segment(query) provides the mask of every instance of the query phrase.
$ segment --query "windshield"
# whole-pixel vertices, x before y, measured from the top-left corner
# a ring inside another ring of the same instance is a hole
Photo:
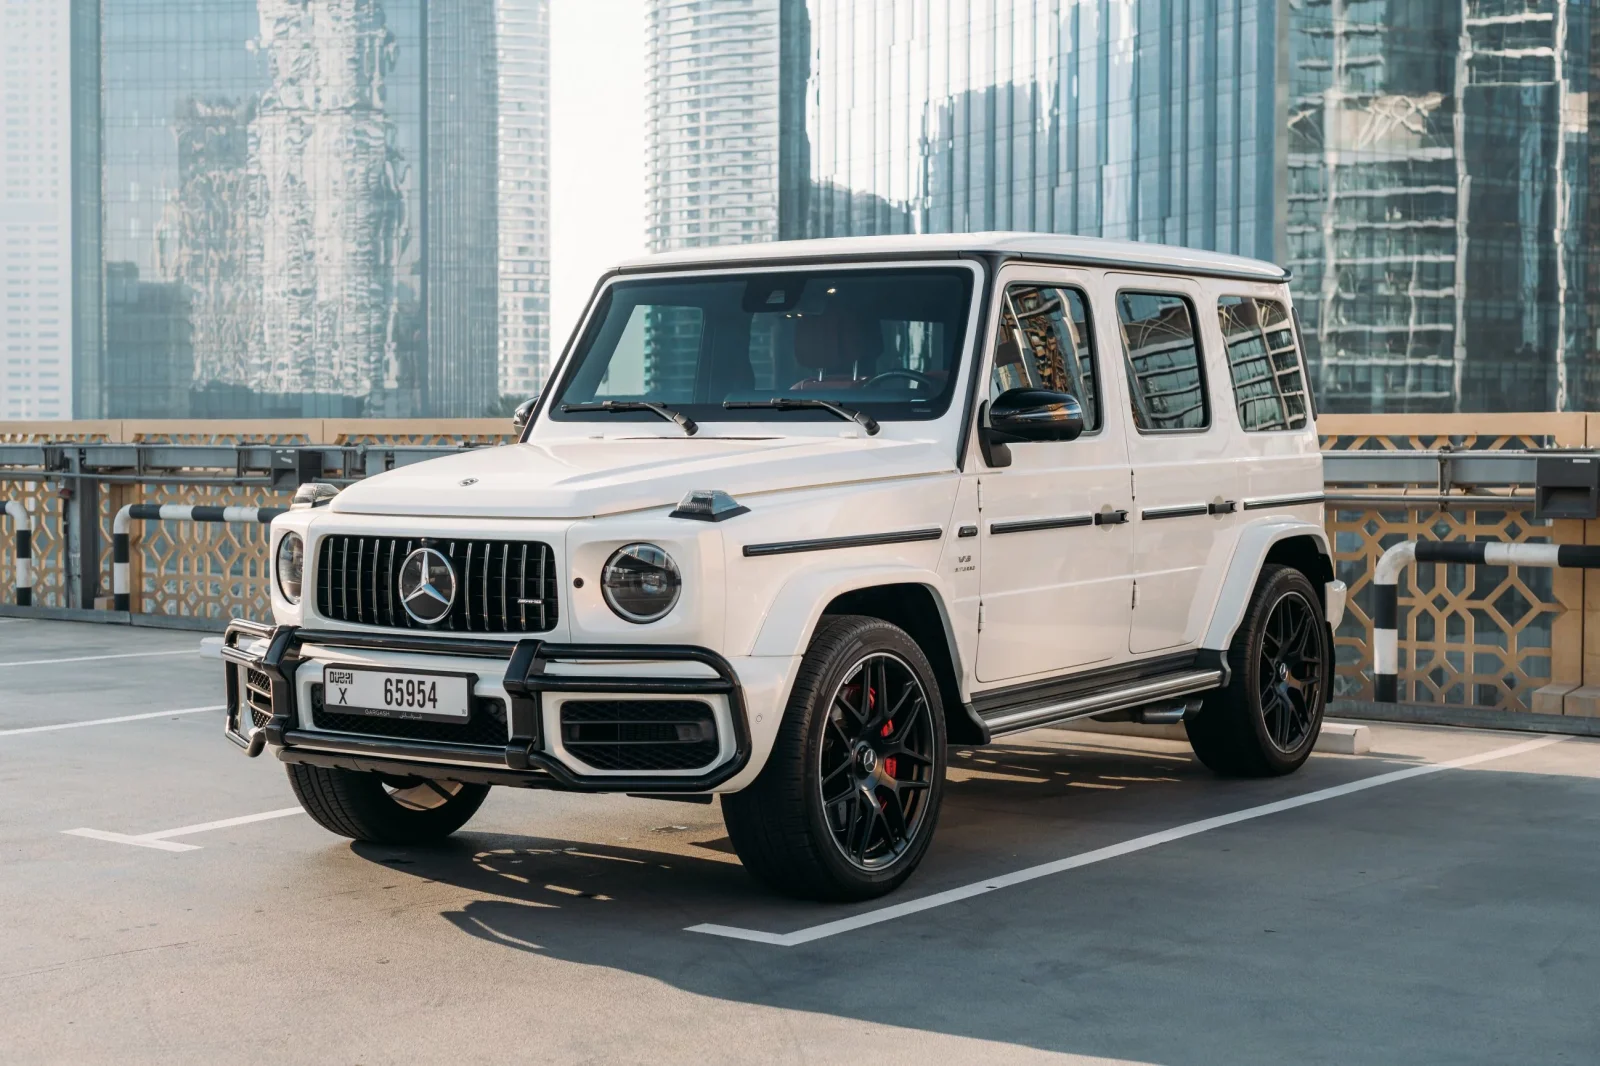
[[[837,415],[814,406],[730,410],[722,406],[785,398],[827,401],[882,421],[932,419],[947,410],[960,361],[974,280],[969,268],[837,269],[620,281],[607,289],[548,408],[549,417],[558,421],[659,421],[659,415],[646,410],[623,410],[629,402],[645,401],[665,406],[696,421],[828,421]],[[612,410],[561,410],[613,401]]]

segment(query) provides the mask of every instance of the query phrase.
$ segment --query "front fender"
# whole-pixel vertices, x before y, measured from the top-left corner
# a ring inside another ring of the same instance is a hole
[[[794,575],[782,586],[765,615],[749,654],[753,656],[796,656],[804,653],[826,605],[842,594],[876,586],[896,584],[913,584],[925,586],[930,590],[943,615],[941,621],[948,638],[952,631],[948,614],[949,590],[936,572],[919,566],[877,564],[815,570]]]
[[[1201,644],[1206,649],[1227,650],[1247,608],[1260,571],[1274,545],[1294,537],[1309,537],[1327,563],[1329,572],[1333,572],[1333,560],[1325,529],[1322,525],[1294,518],[1272,518],[1249,526],[1242,532],[1212,613],[1211,620]],[[1313,584],[1320,586],[1320,582],[1313,579]]]

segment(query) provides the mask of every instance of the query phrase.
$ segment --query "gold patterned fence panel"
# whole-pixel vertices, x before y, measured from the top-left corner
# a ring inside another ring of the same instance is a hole
[[[1584,624],[1582,572],[1556,569],[1414,564],[1401,575],[1399,590],[1399,696],[1402,701],[1530,711],[1535,691],[1555,681],[1577,681],[1581,672]],[[1388,505],[1372,509],[1329,504],[1327,526],[1340,578],[1349,586],[1349,607],[1336,635],[1337,697],[1371,699],[1371,574],[1376,561],[1388,547],[1406,540],[1451,540],[1520,543],[1581,543],[1582,523],[1539,521],[1526,509],[1495,510],[1441,509],[1432,503],[1413,507]],[[1324,450],[1495,450],[1584,445],[1584,415],[1503,415],[1329,416],[1319,421]]]

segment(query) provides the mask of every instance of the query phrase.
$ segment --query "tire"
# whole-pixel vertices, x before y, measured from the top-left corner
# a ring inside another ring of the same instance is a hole
[[[937,824],[947,759],[944,714],[935,672],[921,649],[902,629],[874,617],[843,615],[823,618],[801,665],[768,761],[749,788],[722,797],[724,818],[735,852],[754,877],[780,893],[811,900],[844,901],[870,899],[890,892],[910,876],[924,856]]]
[[[1229,649],[1230,684],[1207,695],[1199,714],[1184,721],[1192,749],[1203,764],[1220,775],[1241,777],[1263,777],[1287,774],[1299,768],[1312,752],[1321,726],[1331,680],[1332,642],[1319,595],[1304,574],[1291,567],[1271,563],[1263,567],[1248,607]]]
[[[318,824],[338,835],[366,842],[400,845],[419,845],[437,842],[458,830],[474,815],[488,794],[489,786],[416,778],[396,778],[381,774],[290,763],[285,767],[292,787],[302,807]]]

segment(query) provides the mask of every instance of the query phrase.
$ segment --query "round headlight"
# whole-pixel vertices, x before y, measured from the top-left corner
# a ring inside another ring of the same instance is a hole
[[[278,589],[291,604],[299,604],[301,597],[304,563],[304,543],[301,535],[291,532],[284,535],[279,542],[275,558],[275,570]]]
[[[673,608],[681,592],[681,576],[672,558],[660,547],[647,543],[634,543],[620,548],[608,560],[603,568],[601,583],[604,600],[618,616],[630,622],[649,623],[664,617]]]

